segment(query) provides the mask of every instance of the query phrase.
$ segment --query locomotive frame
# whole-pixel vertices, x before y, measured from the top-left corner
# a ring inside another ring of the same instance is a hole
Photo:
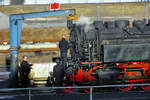
[[[71,85],[76,84],[81,86],[85,85],[89,85],[120,84],[130,84],[130,86],[122,87],[118,87],[118,90],[123,91],[127,91],[132,90],[133,86],[133,84],[137,83],[140,84],[149,83],[150,81],[150,48],[149,44],[150,40],[150,19],[148,23],[146,23],[146,20],[137,20],[133,22],[133,27],[129,27],[129,21],[127,20],[117,20],[113,22],[94,21],[94,23],[89,25],[86,27],[88,25],[80,25],[69,23],[69,25],[67,25],[70,30],[70,46],[71,58],[68,58],[67,62],[62,60],[62,62],[63,66],[64,64],[65,77],[65,81]],[[150,86],[141,86],[141,89],[146,90],[144,91],[150,90]],[[84,92],[89,93],[88,89],[84,89]]]

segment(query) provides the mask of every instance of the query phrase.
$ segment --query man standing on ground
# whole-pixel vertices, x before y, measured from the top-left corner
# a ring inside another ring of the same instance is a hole
[[[63,84],[65,72],[64,71],[64,67],[58,58],[57,60],[56,58],[56,64],[53,69],[53,75],[55,79],[56,85],[57,86],[62,86]]]
[[[59,87],[62,86],[63,86],[65,73],[64,71],[64,67],[59,59],[56,59],[56,64],[53,69],[53,76],[55,79],[54,78],[55,82],[55,86]],[[64,91],[61,89],[56,89],[57,94],[58,93],[62,93]]]
[[[25,87],[29,85],[29,76],[28,78],[31,68],[31,66],[34,64],[29,64],[28,61],[28,57],[27,56],[23,56],[23,61],[21,63],[21,69],[20,76],[22,85]]]

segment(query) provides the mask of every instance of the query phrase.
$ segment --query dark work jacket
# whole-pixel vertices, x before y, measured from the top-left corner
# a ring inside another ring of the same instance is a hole
[[[32,64],[30,64],[26,61],[23,60],[21,64],[21,71],[27,73],[29,73],[31,68]]]
[[[67,52],[69,46],[68,41],[66,41],[63,37],[62,39],[59,43],[59,47],[61,52]]]
[[[64,74],[65,74],[63,69],[63,65],[58,64],[54,66],[53,73],[55,74],[53,74],[56,79],[57,82],[62,82],[64,79]]]

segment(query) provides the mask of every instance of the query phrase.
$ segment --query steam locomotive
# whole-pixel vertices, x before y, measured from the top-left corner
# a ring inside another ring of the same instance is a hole
[[[150,83],[150,21],[149,19],[147,24],[145,20],[137,20],[133,21],[132,26],[132,27],[129,26],[130,22],[127,20],[117,20],[113,21],[95,21],[91,24],[71,24],[67,26],[70,30],[70,36],[69,41],[70,53],[71,57],[70,57],[65,61],[61,61],[64,66],[65,78],[65,82],[70,84],[74,84],[82,86],[85,85],[96,85],[117,84],[131,84],[128,86],[122,87],[118,87],[118,90],[123,91],[127,91],[132,90],[133,86],[133,84],[139,84]],[[150,90],[150,86],[146,86],[142,85],[140,89],[146,90]],[[85,90],[86,93],[89,90]]]

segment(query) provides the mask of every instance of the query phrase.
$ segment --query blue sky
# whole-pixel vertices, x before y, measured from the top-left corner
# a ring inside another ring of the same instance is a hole
[[[124,2],[134,2],[139,0],[26,0],[25,1],[26,4],[31,4],[29,3],[33,4],[36,3],[41,4],[45,4],[55,1],[55,2],[66,3],[70,2],[73,3],[86,3],[88,1],[89,3],[93,3],[106,2],[121,2],[119,1]]]

